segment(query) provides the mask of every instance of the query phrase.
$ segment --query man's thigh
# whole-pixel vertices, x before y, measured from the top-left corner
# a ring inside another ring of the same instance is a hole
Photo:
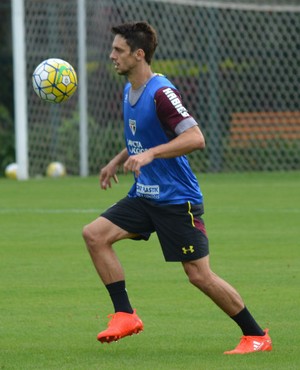
[[[127,231],[128,234],[135,235],[131,238],[137,240],[141,239],[148,240],[151,233],[155,231],[153,224],[145,206],[143,201],[138,198],[133,198],[125,197],[113,205],[100,215],[117,226],[122,229]]]
[[[107,241],[105,242],[113,243],[119,240],[136,237],[136,235],[127,231],[105,218],[100,216],[89,224],[87,226],[89,233],[93,239],[98,240]]]

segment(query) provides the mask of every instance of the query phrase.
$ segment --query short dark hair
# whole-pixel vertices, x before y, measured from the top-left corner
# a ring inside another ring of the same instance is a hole
[[[155,29],[151,25],[144,21],[138,22],[131,22],[120,24],[122,25],[112,27],[111,30],[113,34],[122,36],[126,41],[130,48],[132,52],[138,49],[142,49],[145,53],[145,58],[146,62],[150,65],[154,53],[157,46],[157,37]]]

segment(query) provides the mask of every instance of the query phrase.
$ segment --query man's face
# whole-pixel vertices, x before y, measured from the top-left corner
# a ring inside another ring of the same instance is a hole
[[[115,67],[115,69],[119,75],[124,75],[128,76],[133,69],[136,65],[137,61],[133,51],[131,52],[130,48],[125,39],[121,35],[116,35],[113,41],[112,46],[112,50],[110,55],[110,59],[111,59]]]

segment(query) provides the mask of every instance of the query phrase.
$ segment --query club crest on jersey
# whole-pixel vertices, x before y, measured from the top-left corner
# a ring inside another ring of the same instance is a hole
[[[135,135],[136,131],[136,121],[131,119],[129,119],[129,127],[133,135]]]

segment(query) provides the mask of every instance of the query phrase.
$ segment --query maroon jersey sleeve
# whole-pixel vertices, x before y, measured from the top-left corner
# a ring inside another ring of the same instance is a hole
[[[157,115],[160,121],[164,127],[166,131],[176,133],[176,128],[180,122],[189,118],[192,123],[190,126],[196,125],[197,124],[182,103],[182,99],[180,93],[176,90],[169,87],[165,87],[158,90],[155,95],[156,109]]]

